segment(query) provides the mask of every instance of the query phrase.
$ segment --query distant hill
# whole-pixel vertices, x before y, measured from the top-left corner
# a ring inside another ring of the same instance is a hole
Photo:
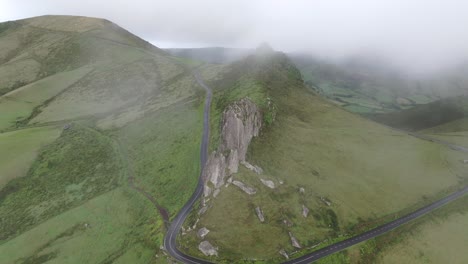
[[[303,54],[292,54],[291,56],[301,72],[306,83],[322,95],[334,101],[350,111],[360,113],[379,113],[396,111],[413,107],[420,104],[424,104],[444,98],[468,94],[468,67],[462,65],[427,76],[419,76],[411,75],[390,66],[386,61],[358,56],[339,62],[334,62],[322,60]]]
[[[199,172],[199,152],[202,118],[203,90],[196,82],[190,69],[172,56],[109,21],[95,18],[70,16],[43,16],[0,24],[0,216],[0,258],[2,263],[54,261],[58,263],[108,263],[112,262],[135,263],[167,263],[168,259],[159,252],[164,231],[164,222],[175,215],[191,194],[196,185]]]
[[[299,69],[306,84],[312,89],[350,111],[358,113],[383,113],[408,109],[420,104],[424,104],[444,98],[459,95],[468,94],[468,65],[463,65],[439,72],[431,76],[413,76],[393,67],[385,60],[369,56],[356,56],[340,61],[325,60],[303,53],[289,53],[288,55]],[[165,49],[172,55],[210,63],[225,64],[244,58],[254,50],[214,47],[210,48]]]

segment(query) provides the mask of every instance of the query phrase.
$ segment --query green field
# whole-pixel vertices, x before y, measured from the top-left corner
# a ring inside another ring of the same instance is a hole
[[[0,188],[2,188],[6,183],[15,178],[25,176],[29,168],[35,159],[40,148],[50,143],[59,136],[60,130],[55,127],[43,127],[41,128],[34,128],[21,130],[5,133],[0,133],[0,156],[2,157],[0,160],[0,169],[1,173],[0,180]]]

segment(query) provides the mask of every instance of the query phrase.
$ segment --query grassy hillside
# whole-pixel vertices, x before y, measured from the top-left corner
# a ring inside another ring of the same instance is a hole
[[[453,124],[461,122],[463,124],[462,120],[468,116],[468,97],[465,96],[443,99],[431,103],[418,106],[407,110],[384,114],[377,114],[368,116],[374,120],[387,125],[398,128],[412,131],[428,129],[446,124],[453,123]]]
[[[0,146],[2,157],[0,164],[0,211],[2,215],[0,233],[0,263],[112,263],[166,263],[168,258],[159,251],[165,230],[164,217],[173,217],[194,190],[199,173],[199,151],[204,90],[198,86],[190,70],[182,62],[108,21],[94,18],[63,16],[45,16],[0,24],[0,111],[5,114],[0,117]]]
[[[242,167],[233,177],[258,190],[255,195],[249,196],[233,185],[222,189],[206,213],[200,217],[197,227],[207,227],[211,232],[204,238],[219,249],[219,257],[214,260],[229,262],[240,259],[262,263],[276,263],[282,260],[278,250],[285,249],[290,255],[298,256],[310,251],[317,245],[322,246],[391,219],[402,213],[443,195],[466,180],[465,167],[459,161],[463,155],[442,146],[421,140],[379,125],[345,111],[326,101],[304,86],[300,73],[284,54],[273,53],[253,56],[216,70],[212,66],[201,72],[208,76],[219,73],[210,83],[214,89],[212,133],[219,131],[219,116],[229,102],[248,96],[259,105],[264,113],[264,127],[259,138],[255,138],[249,148],[248,161],[263,168],[264,174],[258,175]],[[192,230],[180,238],[181,247],[188,253],[203,257],[197,249],[200,240]],[[292,233],[304,248],[298,251],[291,246],[288,232]],[[253,209],[258,206],[262,207],[266,220],[261,224]],[[261,184],[260,179],[272,180],[277,187],[272,190]],[[302,204],[310,209],[310,215],[305,219],[302,215]],[[336,261],[347,259],[339,254]],[[193,224],[194,215],[187,224]],[[212,138],[216,145],[216,134]],[[285,226],[284,221],[291,223]]]

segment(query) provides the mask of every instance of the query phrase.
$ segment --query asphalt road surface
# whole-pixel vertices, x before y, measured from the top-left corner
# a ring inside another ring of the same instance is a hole
[[[202,260],[186,255],[178,250],[176,239],[182,225],[189,214],[194,203],[199,199],[203,192],[203,186],[202,171],[199,176],[199,180],[196,189],[190,198],[171,223],[164,239],[164,246],[168,253],[176,259],[184,263],[211,263],[207,261]],[[210,125],[210,121],[209,121],[212,92],[210,88],[204,83],[199,74],[195,71],[194,76],[199,84],[201,86],[206,90],[206,96],[204,110],[203,131],[200,152],[200,163],[202,169],[207,161],[208,153],[208,149]]]
[[[343,250],[349,247],[370,239],[377,237],[421,216],[441,207],[450,202],[464,195],[468,192],[468,186],[444,198],[404,216],[395,220],[358,235],[315,251],[298,258],[286,261],[285,264],[301,264],[310,263],[332,254]],[[203,192],[203,184],[202,173],[200,173],[198,184],[194,193],[175,218],[169,227],[166,235],[164,239],[164,245],[168,253],[176,259],[184,263],[199,264],[209,264],[209,261],[199,259],[186,255],[177,249],[177,244],[176,239],[182,225],[189,214],[194,203],[199,199]],[[204,111],[203,131],[200,156],[201,168],[203,168],[208,156],[209,126],[209,117],[212,94],[211,90],[203,81],[198,73],[194,73],[196,80],[206,91],[206,97]],[[467,149],[463,148],[458,150],[464,151]],[[458,146],[453,145],[452,148],[457,148]],[[444,144],[446,142],[436,142]],[[433,140],[426,138],[422,138],[428,140]],[[421,135],[413,135],[419,137]]]

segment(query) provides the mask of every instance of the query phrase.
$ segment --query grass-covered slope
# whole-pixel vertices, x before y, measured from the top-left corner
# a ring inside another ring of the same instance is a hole
[[[211,85],[214,89],[212,134],[220,129],[219,116],[229,102],[248,96],[259,105],[264,114],[262,134],[253,140],[249,148],[248,161],[263,168],[264,172],[261,176],[243,167],[233,178],[257,189],[256,195],[248,195],[235,186],[222,187],[220,194],[213,200],[211,208],[200,217],[197,227],[207,227],[210,231],[205,239],[219,249],[219,257],[213,260],[229,262],[244,260],[270,263],[279,262],[283,259],[279,252],[282,248],[295,257],[310,251],[317,245],[321,246],[388,220],[401,213],[442,195],[462,181],[466,181],[463,164],[458,161],[464,156],[445,147],[412,137],[377,124],[343,110],[321,98],[305,87],[299,72],[284,54],[263,53],[215,70],[211,67],[202,72],[207,76],[217,71],[219,76],[213,78]],[[203,257],[197,247],[201,240],[192,231],[180,237],[182,248],[191,254]],[[304,248],[298,251],[292,247],[288,233],[290,231]],[[259,222],[254,209],[261,206],[265,216],[265,223]],[[274,190],[262,184],[260,179],[272,180],[276,186]],[[310,209],[308,218],[302,216],[302,205]],[[193,224],[196,215],[188,219],[188,224]],[[211,143],[216,144],[217,137],[213,135]],[[342,255],[339,259],[347,259]]]
[[[203,89],[199,87],[188,68],[178,60],[114,24],[101,19],[65,16],[45,16],[0,24],[0,92],[0,150],[2,158],[0,165],[1,182],[0,187],[0,263],[159,263],[167,263],[167,258],[159,251],[165,230],[164,218],[174,216],[195,188],[199,173],[199,151],[202,120]]]
[[[445,124],[453,123],[453,125],[460,122],[460,125],[464,125],[462,120],[468,116],[468,96],[462,96],[458,97],[443,99],[430,103],[417,106],[411,109],[391,113],[368,115],[374,120],[387,125],[401,129],[410,130],[412,131],[428,129],[441,126]],[[446,127],[445,130],[450,129],[450,127]]]

